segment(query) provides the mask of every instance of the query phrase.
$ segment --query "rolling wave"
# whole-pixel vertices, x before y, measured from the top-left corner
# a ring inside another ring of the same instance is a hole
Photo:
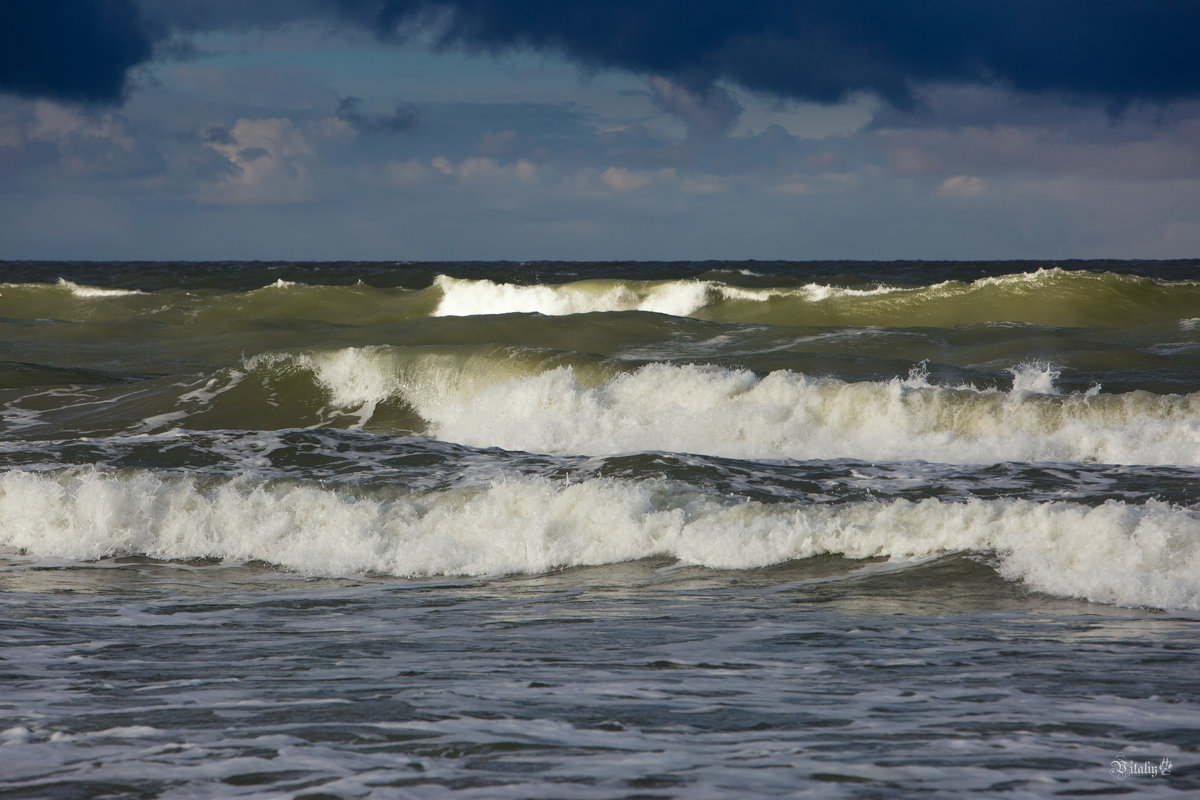
[[[91,559],[136,554],[167,559],[218,558],[236,561],[262,560],[311,575],[383,574],[401,576],[506,574],[670,556],[685,563],[723,569],[747,569],[830,553],[852,558],[887,557],[898,562],[955,553],[978,553],[992,559],[1000,575],[1042,592],[1121,605],[1200,609],[1200,521],[1195,512],[1154,501],[1136,505],[1112,501],[1093,507],[1067,502],[1035,503],[1027,500],[867,501],[834,506],[770,504],[707,496],[665,481],[634,482],[596,478],[577,483],[516,476],[478,487],[427,492],[392,489],[366,493],[303,482],[202,479],[137,471],[118,475],[89,469],[46,473],[8,472],[0,475],[0,545],[39,558]]]
[[[1099,387],[1064,394],[1057,389],[1058,371],[1045,362],[1015,365],[1010,387],[936,384],[921,367],[891,379],[853,381],[780,370],[764,374],[710,365],[651,363],[635,368],[595,356],[513,347],[369,347],[294,353],[265,353],[198,379],[170,379],[64,389],[31,397],[28,407],[14,401],[0,412],[8,431],[27,435],[94,435],[119,431],[151,433],[172,429],[280,429],[310,427],[360,428],[383,433],[419,433],[466,445],[555,454],[599,455],[654,450],[740,458],[838,459],[988,464],[1009,461],[1200,466],[1200,394],[1101,393]]]
[[[1162,280],[1131,275],[1054,268],[967,281],[950,280],[922,286],[843,286],[817,282],[802,285],[744,286],[710,278],[680,278],[668,280],[593,279],[566,283],[525,284],[438,275],[425,288],[375,287],[362,284],[327,286],[281,280],[244,292],[114,289],[81,285],[60,279],[57,284],[5,284],[2,299],[7,317],[96,320],[146,318],[168,323],[217,324],[249,319],[304,319],[352,325],[392,322],[431,317],[461,317],[523,313],[559,316],[576,314],[637,311],[720,322],[804,326],[947,327],[979,323],[1006,322],[1068,327],[1124,327],[1194,319],[1200,307],[1200,282]]]
[[[1138,464],[1200,464],[1200,394],[1156,395],[1140,391],[1112,395],[1092,390],[1060,396],[1054,388],[1056,373],[1048,363],[1015,366],[1011,389],[932,385],[920,368],[893,380],[849,382],[782,371],[765,375],[710,366],[653,364],[609,377],[596,367],[581,375],[571,364],[520,374],[514,361],[459,361],[425,357],[395,363],[389,351],[351,349],[309,358],[314,377],[335,401],[364,413],[386,397],[400,398],[425,421],[432,436],[469,445],[551,453],[605,454],[630,451],[659,450],[744,458],[919,460],[958,463],[995,463],[1001,461],[1060,461]]]
[[[86,279],[0,285],[0,324],[6,348],[0,371],[0,548],[42,558],[91,559],[130,553],[170,559],[263,560],[308,574],[493,575],[665,556],[712,568],[749,569],[824,553],[907,562],[949,554],[986,560],[1002,575],[1038,591],[1126,605],[1200,609],[1200,527],[1194,485],[1200,463],[1200,287],[1182,267],[1137,275],[1052,269],[1003,275],[950,266],[940,271],[877,269],[869,280],[844,271],[624,270],[441,265],[454,275],[404,268],[404,280],[384,287],[355,283],[345,264],[332,271],[238,268],[234,279],[171,283],[162,267],[151,286],[133,269],[118,287],[94,286]]]
[[[924,327],[943,327],[986,322],[1013,322],[1067,327],[1137,325],[1186,318],[1200,306],[1200,282],[1169,282],[1136,276],[1053,269],[966,281],[947,281],[930,286],[906,287],[879,285],[868,288],[837,286],[815,283],[797,287],[744,287],[708,280],[644,281],[592,280],[566,284],[525,286],[439,276],[435,284],[444,294],[434,314],[446,316],[517,313],[560,315],[590,312],[645,311],[717,321],[785,325]]]
[[[962,463],[993,463],[997,461],[1062,461],[1149,464],[1200,464],[1200,395],[1166,398],[1135,393],[1119,396],[1061,398],[919,385],[907,380],[850,383],[778,372],[761,379],[745,373],[686,367],[649,367],[596,388],[580,384],[567,368],[433,403],[414,401],[437,437],[470,444],[549,452],[598,453],[653,449],[746,458],[785,457],[800,459],[850,457],[868,460],[920,460]]]

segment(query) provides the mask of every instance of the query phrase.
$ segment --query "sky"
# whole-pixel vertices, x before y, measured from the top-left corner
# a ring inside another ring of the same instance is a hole
[[[163,260],[543,260],[1195,258],[1200,255],[1200,2],[1190,0],[741,0],[1,0],[0,5],[0,259]]]

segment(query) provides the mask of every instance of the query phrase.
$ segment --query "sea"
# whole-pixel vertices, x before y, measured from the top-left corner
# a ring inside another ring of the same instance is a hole
[[[1042,262],[583,262],[379,263],[0,262],[0,798],[76,798],[898,798],[1185,797],[1200,794],[1200,260]]]

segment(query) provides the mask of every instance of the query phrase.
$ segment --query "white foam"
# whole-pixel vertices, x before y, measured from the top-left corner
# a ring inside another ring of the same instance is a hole
[[[522,373],[520,363],[506,364],[487,357],[487,353],[463,357],[456,354],[431,353],[405,359],[397,357],[394,350],[379,345],[299,354],[269,353],[253,356],[244,362],[246,370],[288,371],[307,370],[326,394],[332,409],[360,418],[353,427],[360,427],[372,417],[379,403],[398,397],[413,398],[422,397],[433,403],[446,392],[458,390],[470,392],[491,382]],[[412,374],[420,377],[414,384]]]
[[[498,283],[488,280],[473,280],[453,278],[442,275],[434,282],[444,293],[434,316],[462,316],[515,313],[537,313],[556,316],[594,312],[631,311],[639,310],[682,316],[692,314],[707,303],[709,284],[698,281],[673,281],[656,284],[634,284],[619,282],[583,282],[559,285],[521,285]]]
[[[187,412],[181,411],[174,412],[168,412],[143,418],[136,426],[136,430],[140,432],[160,431],[187,418]]]
[[[597,478],[573,484],[532,477],[502,479],[485,488],[366,497],[315,485],[257,484],[242,480],[203,485],[187,478],[163,478],[144,472],[113,475],[83,471],[66,473],[8,472],[0,476],[0,545],[42,558],[92,559],[125,553],[172,559],[214,557],[237,561],[261,559],[309,574],[339,575],[375,572],[402,576],[501,574],[616,562],[661,555],[712,568],[745,569],[828,553],[904,560],[958,552],[992,553],[1002,575],[1044,592],[1121,605],[1200,609],[1200,520],[1195,512],[1152,501],[1138,506],[1113,501],[1094,508],[1072,503],[1011,500],[861,502],[843,505],[732,504],[665,482],[634,483]]]
[[[70,292],[73,296],[81,298],[89,298],[116,297],[143,294],[141,291],[85,286],[80,285],[62,278],[58,278],[57,286]]]
[[[127,738],[134,739],[152,737],[160,737],[164,734],[160,729],[143,725],[134,725],[116,727],[88,733],[86,737],[95,739],[118,738]]]
[[[30,741],[32,734],[30,730],[23,726],[16,726],[0,731],[0,746],[8,744],[26,743]]]
[[[366,346],[311,354],[269,354],[249,359],[245,366],[308,370],[329,397],[330,406],[367,424],[379,402],[403,399],[427,422],[432,436],[469,445],[551,453],[599,455],[634,451],[661,450],[743,458],[856,459],[980,464],[1006,461],[1200,465],[1200,394],[1156,395],[1142,391],[1104,395],[1095,386],[1083,393],[1062,395],[1055,384],[1059,370],[1046,362],[1013,366],[1013,389],[934,386],[920,365],[902,379],[854,382],[781,371],[764,376],[714,366],[651,364],[610,378],[612,368],[598,367],[584,378],[571,367],[552,367],[552,360],[486,351],[422,351]]]
[[[606,454],[631,451],[661,450],[746,458],[859,458],[867,460],[922,460],[952,463],[994,463],[1004,461],[1057,461],[1200,465],[1200,395],[1160,396],[1139,392],[1116,395],[1080,394],[1057,396],[1050,365],[1014,367],[1014,390],[932,386],[922,372],[884,382],[849,382],[782,371],[759,377],[750,372],[707,366],[652,364],[595,386],[582,383],[568,367],[488,383],[476,374],[468,384],[412,378],[403,394],[439,438],[473,445],[551,453]]]
[[[872,289],[859,289],[818,284],[806,284],[801,290],[803,298],[813,302],[817,302],[850,297],[869,297],[900,293],[912,293],[919,290],[888,286],[881,284]],[[791,292],[777,292],[776,296],[789,296],[795,294]]]
[[[442,275],[434,281],[444,294],[434,316],[462,316],[510,313],[539,313],[547,315],[563,315],[594,312],[645,311],[681,316],[693,315],[716,300],[760,303],[782,298],[795,298],[813,302],[850,297],[864,297],[918,291],[880,285],[868,290],[813,284],[793,289],[766,288],[760,289],[737,287],[714,281],[684,280],[644,282],[587,281],[557,285],[520,285],[454,278]]]
[[[212,402],[216,397],[237,387],[246,378],[246,372],[239,370],[227,370],[216,376],[206,378],[203,385],[197,388],[179,395],[179,402],[201,405],[206,405]]]
[[[1036,394],[1055,395],[1059,394],[1055,383],[1061,375],[1061,371],[1057,370],[1050,364],[1046,362],[1026,362],[1009,369],[1008,372],[1013,375],[1013,383],[1012,392],[1020,394]]]
[[[981,278],[974,281],[971,285],[978,286],[1011,286],[1025,284],[1043,284],[1053,279],[1072,277],[1082,277],[1086,279],[1098,274],[1085,271],[1079,271],[1069,272],[1058,267],[1048,268],[1040,267],[1035,270]],[[946,286],[951,282],[944,282],[935,286]]]
[[[381,348],[347,348],[330,353],[306,356],[306,365],[312,369],[318,380],[330,394],[333,405],[350,410],[360,421],[351,427],[361,427],[373,414],[378,403],[394,395],[397,390],[397,381],[392,368],[393,362],[386,357],[386,351]]]

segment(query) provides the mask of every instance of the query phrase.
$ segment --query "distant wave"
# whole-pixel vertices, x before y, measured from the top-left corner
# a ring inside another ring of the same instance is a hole
[[[703,281],[633,282],[614,280],[597,280],[558,285],[519,285],[498,283],[488,280],[472,280],[452,278],[444,275],[437,278],[435,284],[442,292],[443,296],[435,312],[436,316],[469,316],[486,314],[537,313],[556,316],[581,313],[621,311],[648,311],[686,317],[708,304],[714,285]]]
[[[108,318],[152,316],[156,321],[219,324],[241,319],[308,319],[348,325],[402,321],[430,317],[466,317],[511,314],[571,315],[588,313],[645,312],[719,322],[801,326],[943,327],[994,322],[1065,326],[1118,327],[1173,322],[1189,326],[1200,307],[1200,281],[1167,281],[1130,275],[1051,268],[965,282],[952,280],[926,286],[841,286],[822,283],[747,287],[708,278],[649,281],[601,279],[549,284],[523,284],[437,275],[426,288],[376,288],[362,283],[324,287],[278,279],[255,290],[240,292],[161,290],[155,292],[82,286],[62,279],[56,284],[5,284],[2,298],[9,313],[64,319],[101,313],[95,303],[137,295],[138,303],[110,304],[101,311]]]
[[[434,284],[444,293],[434,314],[445,316],[517,313],[561,315],[591,312],[646,311],[720,321],[788,325],[946,326],[999,321],[1064,326],[1096,326],[1133,325],[1187,317],[1200,305],[1200,282],[1167,282],[1128,275],[1063,270],[1056,268],[963,282],[950,280],[930,286],[906,287],[879,285],[870,288],[844,287],[814,283],[798,287],[746,288],[709,280],[681,280],[654,282],[595,280],[564,284],[527,286],[439,276]]]
[[[118,297],[143,294],[141,291],[90,286],[82,286],[65,279],[59,278],[56,287],[70,293],[73,297],[88,299]]]

